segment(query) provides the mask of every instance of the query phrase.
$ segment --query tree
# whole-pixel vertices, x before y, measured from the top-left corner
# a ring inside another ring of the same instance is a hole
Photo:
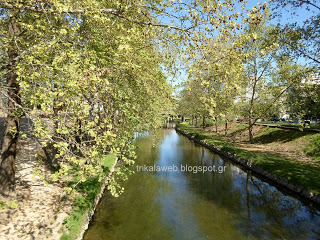
[[[207,110],[205,105],[202,101],[203,91],[201,84],[201,82],[197,79],[190,79],[185,85],[184,89],[181,90],[180,95],[180,100],[178,106],[178,112],[183,115],[185,116],[189,116],[191,119],[192,125],[195,119],[196,121],[195,125],[197,125],[198,116],[200,115],[201,116],[206,115]]]
[[[319,119],[320,117],[319,112],[320,114],[320,105],[319,101],[320,97],[320,87],[318,79],[312,79],[311,76],[318,76],[311,74],[303,81],[302,80],[301,84],[297,84],[289,89],[287,96],[286,102],[287,108],[291,114],[295,118],[300,119],[304,117],[307,119]]]
[[[213,97],[215,104],[212,114],[215,116],[216,128],[217,133],[217,122],[218,116],[225,119],[225,137],[228,133],[228,123],[232,114],[234,103],[243,83],[243,65],[241,61],[241,55],[238,50],[236,38],[230,39],[223,35],[216,38],[212,43],[212,49],[207,58],[208,60],[208,76],[207,74],[208,87],[212,89],[211,97]]]
[[[102,173],[100,158],[113,151],[127,163],[131,163],[128,157],[132,156],[132,149],[129,145],[135,131],[157,126],[159,110],[170,97],[170,90],[160,69],[162,57],[152,43],[155,33],[147,24],[141,24],[127,18],[133,17],[142,23],[145,17],[134,9],[119,17],[121,11],[113,8],[119,3],[115,1],[106,8],[98,3],[82,2],[83,5],[62,5],[57,2],[47,3],[41,2],[22,5],[14,3],[1,3],[3,15],[1,25],[8,24],[7,32],[2,28],[2,50],[7,49],[7,56],[1,56],[5,63],[1,68],[7,76],[8,91],[2,93],[7,95],[9,109],[2,153],[0,192],[9,196],[14,190],[16,146],[20,129],[20,119],[23,114],[32,119],[35,127],[34,132],[43,142],[44,146],[50,144],[56,149],[56,156],[60,161],[60,170],[54,176],[67,172],[68,166],[77,165],[81,168],[82,182],[89,175]],[[50,118],[48,119],[41,118],[37,106]],[[108,27],[104,24],[112,22]]]
[[[268,7],[264,5],[258,8],[254,8],[249,15],[250,18],[260,12],[254,21],[250,22],[244,32],[243,39],[247,39],[247,43],[244,47],[244,60],[247,85],[242,96],[244,102],[248,102],[245,110],[245,114],[249,119],[249,141],[253,142],[253,126],[259,118],[268,116],[274,112],[277,104],[281,102],[281,99],[287,91],[289,87],[299,83],[305,71],[303,67],[296,63],[288,56],[282,53],[280,47],[281,43],[281,35],[279,35],[275,27],[271,25],[267,25],[267,21],[269,17]]]
[[[10,16],[7,22],[8,26],[7,27],[8,44],[7,53],[8,62],[6,75],[7,85],[7,89],[6,93],[9,100],[8,103],[8,108],[11,110],[8,115],[6,121],[6,127],[2,146],[2,150],[1,154],[2,158],[0,172],[0,182],[1,184],[0,191],[6,194],[10,194],[14,191],[15,177],[15,159],[16,155],[18,138],[20,129],[20,120],[23,113],[20,108],[21,101],[20,96],[20,90],[17,78],[19,78],[15,71],[16,66],[15,61],[18,56],[19,47],[17,41],[16,41],[21,32],[19,24],[17,20],[17,15],[14,11],[10,11]]]
[[[9,99],[7,123],[2,153],[0,176],[0,192],[9,195],[13,190],[16,147],[20,128],[20,120],[23,114],[34,121],[35,133],[43,142],[44,146],[48,144],[55,148],[55,157],[59,158],[60,170],[53,176],[56,180],[60,174],[66,173],[70,165],[79,167],[82,181],[89,175],[102,173],[100,158],[113,151],[127,163],[131,162],[133,151],[130,145],[134,131],[155,127],[160,110],[170,97],[169,88],[161,68],[173,65],[171,61],[164,61],[163,55],[169,57],[171,51],[179,48],[188,51],[187,58],[195,56],[195,51],[202,51],[200,45],[203,37],[214,34],[215,29],[221,28],[235,30],[234,19],[240,14],[235,14],[233,1],[218,2],[214,1],[181,3],[172,1],[141,1],[137,2],[114,0],[107,2],[94,0],[63,2],[55,0],[49,2],[41,1],[26,1],[22,3],[9,0],[0,2],[1,18],[1,77],[7,76],[7,91],[1,91]],[[49,119],[44,119],[39,112],[39,108]],[[165,15],[173,21],[169,22],[165,19],[160,20]]]

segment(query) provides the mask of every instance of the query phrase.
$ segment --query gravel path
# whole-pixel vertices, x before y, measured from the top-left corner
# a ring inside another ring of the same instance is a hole
[[[6,209],[0,210],[0,240],[40,239],[60,239],[61,233],[58,232],[61,227],[62,222],[70,208],[70,206],[60,204],[60,200],[64,193],[62,187],[57,184],[44,184],[43,178],[50,178],[50,171],[46,169],[45,165],[35,158],[35,154],[43,154],[41,145],[32,134],[32,122],[24,117],[21,123],[21,128],[23,132],[27,133],[27,139],[19,139],[16,163],[16,189],[17,199],[19,206],[15,209]],[[1,141],[3,138],[5,119],[0,117],[0,127]],[[41,175],[34,175],[37,171]]]

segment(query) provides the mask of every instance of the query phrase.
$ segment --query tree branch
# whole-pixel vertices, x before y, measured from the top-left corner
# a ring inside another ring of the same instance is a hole
[[[9,10],[19,10],[30,11],[38,13],[58,13],[56,14],[66,13],[79,14],[84,13],[87,11],[83,9],[77,9],[73,10],[69,9],[65,10],[44,9],[42,8],[41,10],[39,7],[35,6],[25,6],[27,5],[20,6],[16,6],[12,4],[3,2],[0,3],[0,8],[3,8]],[[111,9],[99,9],[98,11],[102,13],[108,13],[119,12],[115,9]]]
[[[6,9],[9,10],[17,10],[30,11],[38,13],[49,14],[84,14],[90,10],[80,9],[68,9],[64,10],[44,9],[40,9],[39,7],[35,6],[28,6],[24,5],[20,7],[21,6],[16,6],[12,4],[1,2],[0,4],[0,8]],[[151,21],[147,22],[139,21],[131,19],[123,15],[122,15],[120,11],[115,9],[110,8],[108,9],[98,9],[97,11],[104,14],[111,14],[118,17],[137,24],[142,25],[146,25],[150,26],[161,27],[183,31],[187,31],[195,27],[196,26],[192,26],[187,28],[186,29],[175,26],[171,26],[166,24],[162,24],[152,23]]]
[[[308,4],[318,9],[319,11],[320,9],[320,7],[316,5],[308,0],[299,0],[300,2]]]
[[[298,50],[297,48],[298,52],[300,52],[300,54],[301,54],[311,60],[312,60],[317,63],[320,64],[320,61],[312,57],[305,52],[307,51],[303,51],[299,49]]]

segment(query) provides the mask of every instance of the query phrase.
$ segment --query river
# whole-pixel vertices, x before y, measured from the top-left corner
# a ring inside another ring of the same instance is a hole
[[[176,133],[174,129],[162,129],[156,136],[136,135],[137,157],[133,170],[135,171],[124,184],[125,192],[116,199],[106,192],[99,204],[93,219],[84,237],[85,240],[183,240],[209,239],[213,240],[240,239],[320,239],[320,210],[303,204],[301,201],[280,191],[275,187],[226,160]]]

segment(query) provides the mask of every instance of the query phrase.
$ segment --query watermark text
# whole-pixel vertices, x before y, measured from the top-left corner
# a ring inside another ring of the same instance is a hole
[[[190,172],[195,173],[202,172],[200,173],[210,172],[214,172],[221,173],[225,172],[226,166],[217,166],[213,165],[207,166],[190,166],[186,164],[184,165],[181,164],[180,166],[174,165],[167,166],[149,165],[137,165],[136,168],[137,171],[150,172],[178,172],[176,171],[185,172]]]

